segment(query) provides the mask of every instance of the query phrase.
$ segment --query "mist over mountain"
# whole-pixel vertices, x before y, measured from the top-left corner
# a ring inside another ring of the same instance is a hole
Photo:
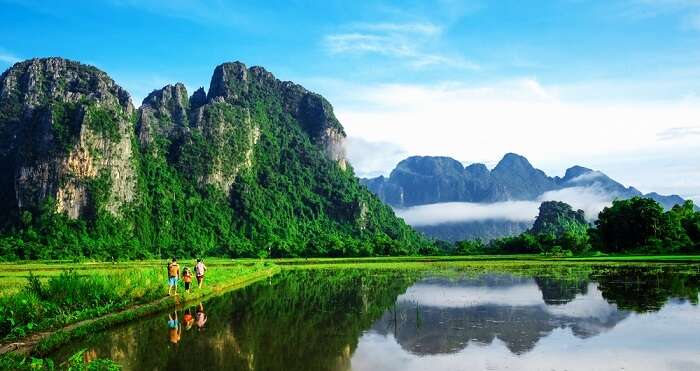
[[[677,195],[661,195],[655,192],[644,194],[635,188],[625,186],[599,171],[579,166],[573,166],[567,169],[563,177],[552,177],[531,165],[525,157],[508,152],[491,171],[483,164],[477,163],[466,166],[451,157],[413,156],[400,161],[388,177],[381,176],[360,181],[382,200],[396,209],[398,214],[417,229],[432,237],[453,241],[479,238],[485,240],[521,233],[531,227],[540,204],[545,201],[563,201],[585,212],[585,217],[590,221],[595,219],[599,211],[613,200],[641,196],[653,199],[667,209],[683,202],[683,198]]]

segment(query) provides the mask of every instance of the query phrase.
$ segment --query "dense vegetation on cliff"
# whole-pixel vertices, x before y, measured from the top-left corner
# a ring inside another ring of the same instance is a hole
[[[6,259],[19,258],[115,257],[131,258],[174,255],[279,256],[354,256],[416,254],[426,245],[424,240],[358,182],[343,155],[342,144],[345,134],[326,99],[290,82],[282,82],[263,69],[229,62],[216,67],[208,93],[201,89],[189,97],[183,84],[169,85],[150,94],[137,111],[132,107],[128,93],[116,85],[105,73],[89,66],[55,57],[19,62],[0,76],[0,169],[2,181],[0,199],[0,256]]]

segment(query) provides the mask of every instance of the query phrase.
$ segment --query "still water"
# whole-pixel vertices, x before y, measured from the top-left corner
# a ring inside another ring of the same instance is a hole
[[[698,304],[700,273],[697,266],[610,267],[555,267],[548,268],[472,269],[442,267],[439,271],[355,270],[285,271],[276,276],[227,295],[138,321],[98,334],[60,350],[54,356],[60,359],[84,349],[86,358],[109,357],[120,363],[127,370],[398,370],[700,370],[700,308]]]

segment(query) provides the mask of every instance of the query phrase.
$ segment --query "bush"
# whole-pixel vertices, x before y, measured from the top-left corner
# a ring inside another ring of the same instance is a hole
[[[43,283],[31,273],[25,286],[16,294],[0,298],[0,338],[17,338],[25,336],[31,332],[43,330],[88,318],[121,308],[133,303],[152,301],[162,295],[161,277],[155,269],[144,269],[108,275],[98,274],[83,276],[71,270],[65,271]]]

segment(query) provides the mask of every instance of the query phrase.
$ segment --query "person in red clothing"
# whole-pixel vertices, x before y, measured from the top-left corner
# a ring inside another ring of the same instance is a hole
[[[189,269],[188,267],[185,267],[182,274],[184,284],[185,292],[189,293],[192,280],[192,273]]]

